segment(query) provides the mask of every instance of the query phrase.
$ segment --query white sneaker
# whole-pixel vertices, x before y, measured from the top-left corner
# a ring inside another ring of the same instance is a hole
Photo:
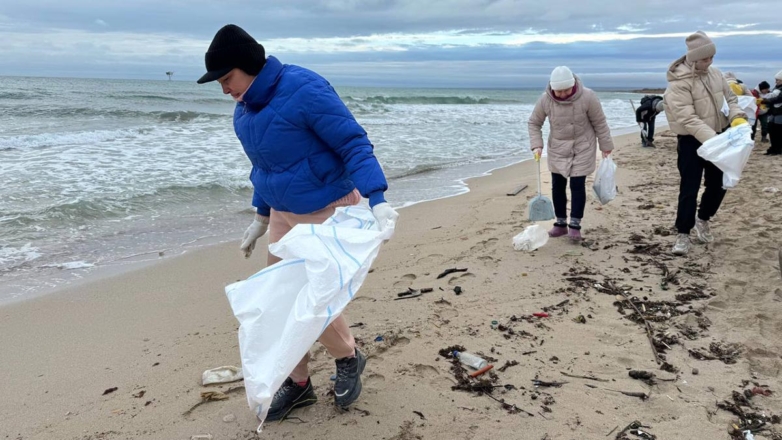
[[[683,256],[688,254],[691,246],[689,235],[685,234],[679,234],[671,252],[675,255]]]
[[[710,231],[709,222],[696,218],[695,229],[697,238],[703,243],[710,243],[714,241],[714,238]]]

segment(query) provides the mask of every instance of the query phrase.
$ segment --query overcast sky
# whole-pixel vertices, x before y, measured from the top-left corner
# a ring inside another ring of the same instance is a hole
[[[772,1],[634,0],[571,1],[559,0],[307,0],[252,1],[248,0],[141,0],[118,2],[107,0],[5,0],[0,3],[0,75],[61,76],[148,79],[164,79],[167,69],[175,72],[174,79],[193,81],[204,72],[203,56],[215,32],[227,22],[242,26],[283,63],[299,64],[319,72],[336,85],[447,87],[538,87],[544,85],[553,66],[568,65],[592,87],[664,86],[666,66],[685,52],[684,37],[695,30],[704,30],[715,39],[718,48],[715,65],[725,71],[732,71],[752,87],[762,80],[770,80],[782,67],[782,16]]]

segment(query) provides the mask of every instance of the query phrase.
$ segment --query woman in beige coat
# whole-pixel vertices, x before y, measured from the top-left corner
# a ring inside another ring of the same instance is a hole
[[[739,108],[737,98],[720,71],[711,65],[717,48],[705,33],[699,31],[686,38],[687,54],[672,63],[667,72],[668,87],[664,95],[665,110],[670,129],[677,135],[677,166],[681,176],[676,223],[678,236],[672,250],[675,255],[686,255],[690,249],[690,232],[694,228],[699,242],[708,243],[714,239],[710,231],[709,221],[717,212],[726,193],[722,186],[723,172],[712,163],[701,158],[697,153],[702,144],[727,129],[729,125],[735,126],[747,123],[746,114]],[[698,210],[698,195],[702,180],[705,187]]]
[[[586,202],[586,177],[596,170],[596,160],[595,156],[598,142],[604,158],[608,156],[614,148],[609,128],[598,97],[592,90],[584,87],[581,82],[567,67],[562,66],[554,69],[551,75],[549,86],[537,102],[528,123],[531,148],[538,157],[542,154],[543,146],[542,127],[547,117],[549,121],[550,131],[548,142],[548,166],[552,174],[552,190],[556,219],[554,226],[549,232],[550,237],[559,237],[567,234],[572,241],[581,241],[581,223]],[[567,197],[566,190],[568,179],[570,180],[571,198],[571,212],[569,225],[567,221]]]

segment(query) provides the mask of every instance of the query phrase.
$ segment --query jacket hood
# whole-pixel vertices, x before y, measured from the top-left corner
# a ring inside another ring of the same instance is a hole
[[[574,77],[576,82],[575,87],[577,88],[576,93],[564,100],[560,100],[556,98],[554,94],[550,84],[546,87],[546,94],[555,102],[559,104],[569,104],[579,99],[583,93],[584,88],[579,77],[575,74]]]
[[[668,82],[693,78],[696,76],[695,65],[686,61],[686,56],[682,56],[671,64],[668,69],[666,77]]]

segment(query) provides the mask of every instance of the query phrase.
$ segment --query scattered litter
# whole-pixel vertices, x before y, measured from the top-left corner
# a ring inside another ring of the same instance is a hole
[[[688,350],[690,355],[694,358],[700,360],[720,360],[727,364],[735,364],[737,359],[743,351],[739,344],[723,344],[718,342],[714,342],[710,344],[708,353],[704,348],[696,349],[692,349]]]
[[[142,390],[138,392],[133,394],[132,396],[135,398],[141,398],[145,395],[146,391],[144,390]]]
[[[349,328],[356,328],[363,327],[365,324],[362,322],[360,322],[349,326]]]
[[[202,385],[206,386],[213,384],[219,384],[235,382],[243,379],[242,369],[234,366],[222,366],[213,369],[207,370],[202,373]]]
[[[498,369],[498,371],[503,372],[505,372],[508,368],[519,365],[519,362],[514,360],[512,361],[506,361],[506,362],[503,366]]]
[[[548,232],[540,225],[536,224],[527,227],[523,232],[513,237],[512,241],[514,249],[518,251],[533,251],[545,245],[549,239]]]
[[[780,192],[779,191],[779,189],[775,187],[767,187],[763,189],[763,192],[772,193]]]
[[[752,395],[761,395],[767,397],[771,396],[773,393],[770,389],[762,387],[753,387],[751,391]]]
[[[464,292],[460,286],[455,286],[454,289],[454,291],[456,295],[459,295]]]
[[[183,413],[183,416],[187,416],[192,413],[195,409],[204,404],[211,401],[220,401],[229,399],[229,394],[238,391],[246,389],[242,385],[227,389],[225,392],[215,391],[205,391],[200,393],[201,401],[192,406],[192,407]]]
[[[447,269],[437,276],[437,279],[440,279],[450,274],[460,272],[465,272],[469,269],[465,268],[464,269],[450,268],[452,269]]]
[[[537,387],[553,387],[558,388],[565,384],[567,384],[567,382],[548,382],[535,379],[533,380],[532,381],[534,386]]]
[[[419,416],[422,420],[426,420],[426,419],[423,413],[419,411],[413,411],[413,413]]]
[[[492,329],[497,329],[499,325],[499,322],[496,320],[492,320],[490,325]]]
[[[384,340],[383,336],[379,335],[373,340],[376,342],[382,342]]]
[[[492,364],[489,364],[484,367],[474,372],[469,374],[470,377],[475,378],[484,374],[494,368]]]
[[[235,421],[236,420],[236,416],[233,414],[228,414],[222,418],[223,422],[227,423],[231,423]]]
[[[118,387],[113,387],[105,390],[102,395],[106,395],[114,392],[118,390]]]
[[[452,354],[463,364],[476,370],[480,370],[488,366],[488,362],[484,359],[478,356],[468,352],[460,351],[456,351]]]
[[[202,435],[193,435],[190,440],[212,440],[215,438],[210,434],[206,434]]]
[[[548,313],[542,312],[536,312],[532,314],[532,315],[539,318],[548,318],[550,315]]]
[[[656,378],[655,374],[652,372],[640,370],[629,370],[629,376],[634,379],[643,381],[651,386],[656,384],[655,378]]]
[[[648,430],[652,427],[643,425],[640,421],[634,421],[618,433],[615,438],[617,440],[627,440],[631,439],[625,434],[631,434],[641,438],[645,440],[655,440],[658,438],[656,436],[648,432],[641,430],[641,428]]]
[[[561,371],[560,373],[565,376],[568,377],[573,378],[577,378],[595,381],[602,382],[609,382],[609,381],[605,379],[601,379],[594,376],[588,376],[574,375],[564,372]]]

